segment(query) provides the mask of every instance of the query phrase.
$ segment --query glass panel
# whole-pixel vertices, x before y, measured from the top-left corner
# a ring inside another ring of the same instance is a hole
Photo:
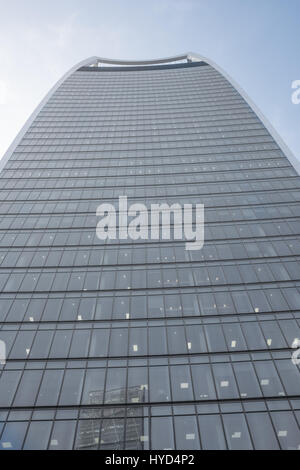
[[[170,450],[174,449],[174,444],[173,427],[172,418],[168,417],[155,417],[151,419],[151,449],[156,450]]]
[[[73,333],[72,331],[62,330],[64,331],[56,331],[55,334],[52,345],[49,357],[54,358],[64,358],[68,357],[68,355]]]
[[[167,336],[169,353],[172,354],[183,354],[187,352],[187,343],[186,341],[184,327],[183,327],[177,326],[179,327],[168,327],[167,330]]]
[[[216,387],[219,400],[220,399],[232,398],[236,398],[239,396],[232,368],[230,364],[213,364],[212,366],[215,379]]]
[[[131,328],[129,331],[129,355],[138,355],[138,356],[142,355],[146,355],[148,351],[147,344],[147,330],[144,328]]]
[[[110,356],[118,356],[123,357],[128,355],[128,329],[124,328],[117,328],[111,330],[110,342],[109,353]]]
[[[63,370],[46,370],[44,374],[43,378],[39,392],[36,405],[39,406],[55,406],[57,403],[61,386],[63,375]]]
[[[70,350],[69,355],[70,358],[83,358],[87,357],[88,352],[89,348],[90,332],[90,330],[80,330],[78,331],[74,331]]]
[[[35,337],[29,356],[32,359],[46,358],[48,357],[54,333],[53,331],[38,331],[37,335]]]
[[[0,441],[0,445],[2,450],[21,450],[23,442],[28,424],[24,422],[11,422],[6,424]]]
[[[109,337],[109,330],[107,329],[97,329],[92,332],[91,344],[90,347],[89,356],[92,357],[100,357],[107,356],[108,345]]]
[[[174,420],[176,449],[179,450],[200,450],[200,445],[196,417],[192,416],[175,416]]]
[[[122,403],[126,401],[126,370],[119,368],[110,368],[107,372],[106,386],[105,399],[105,403],[109,404],[118,403]]]
[[[1,374],[0,381],[0,406],[10,406],[12,401],[20,379],[22,372],[20,371],[5,371]]]
[[[195,396],[195,400],[208,399],[216,399],[216,395],[214,383],[211,371],[210,366],[206,364],[200,365],[192,365],[191,367],[193,380],[193,384]]]
[[[282,450],[299,450],[300,442],[300,432],[299,427],[292,412],[285,411],[283,412],[272,412],[271,416],[277,435]]]
[[[242,362],[233,364],[234,373],[239,387],[240,395],[242,398],[255,397],[260,397],[262,396],[261,392],[255,372],[251,363]]]
[[[36,397],[38,391],[42,375],[42,371],[31,370],[25,370],[24,372],[17,391],[13,405],[16,406],[34,406]]]
[[[24,445],[23,450],[43,450],[47,449],[50,434],[52,426],[52,422],[42,421],[41,422],[35,421],[36,422],[31,422],[28,430]]]
[[[284,396],[285,394],[284,389],[274,365],[271,361],[258,361],[254,363],[254,364],[261,388],[264,396]]]
[[[148,420],[145,418],[141,418],[138,416],[142,413],[142,409],[137,409],[135,418],[127,418],[126,423],[125,446],[125,450],[146,450],[148,447],[149,436],[148,431]]]
[[[60,396],[59,405],[63,406],[64,405],[77,405],[80,403],[81,393],[83,384],[84,370],[67,370],[65,373],[64,379]]]
[[[96,404],[102,404],[103,402],[104,391],[105,377],[105,369],[91,369],[86,372],[85,384],[83,392],[82,403],[87,405]]]
[[[227,349],[222,329],[220,325],[205,325],[204,328],[206,333],[207,341],[209,352],[220,352],[227,351]]]
[[[291,360],[280,360],[276,362],[277,369],[280,377],[282,381],[285,386],[286,391],[288,395],[295,395],[295,396],[299,395],[300,387],[300,370],[299,366],[293,364]]]
[[[272,423],[268,414],[266,413],[247,413],[247,419],[255,450],[278,450],[280,449]]]
[[[72,450],[76,424],[76,421],[56,421],[54,424],[49,444],[49,450]]]
[[[170,401],[170,393],[169,378],[168,367],[160,366],[162,367],[153,367],[149,369],[150,391],[150,398],[151,402],[159,402]]]
[[[204,450],[226,450],[227,447],[226,444],[222,422],[220,416],[216,415],[199,415],[198,418],[199,425],[201,438],[202,448]]]
[[[192,353],[199,353],[207,352],[207,348],[206,344],[205,335],[203,329],[203,327],[199,325],[194,325],[190,326],[187,326],[186,329],[187,347],[189,352]]]
[[[127,396],[127,402],[135,403],[146,402],[148,401],[148,369],[143,367],[129,367],[128,370]]]
[[[243,415],[235,414],[223,414],[223,420],[227,442],[230,450],[252,450],[253,448],[245,419]]]
[[[166,332],[165,328],[155,327],[150,327],[148,328],[149,340],[149,354],[152,355],[162,355],[167,354],[167,347]]]
[[[184,366],[171,366],[170,369],[171,376],[172,396],[172,401],[186,401],[193,400],[193,394],[191,378],[189,369],[186,365]]]

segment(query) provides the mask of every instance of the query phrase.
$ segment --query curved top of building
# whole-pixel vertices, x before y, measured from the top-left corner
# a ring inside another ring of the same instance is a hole
[[[85,62],[85,66],[113,65],[120,66],[138,66],[153,65],[173,63],[185,61],[188,62],[203,60],[195,54],[191,53],[186,53],[175,56],[156,59],[144,60],[130,60],[114,59],[104,58],[96,56],[88,58]]]
[[[90,57],[76,64],[60,79],[48,93],[29,118],[8,149],[0,161],[0,173],[6,163],[41,110],[60,86],[67,79],[74,73],[81,69],[84,70],[92,69],[97,70],[114,70],[119,71],[123,69],[124,71],[135,70],[149,70],[159,68],[180,67],[199,65],[209,65],[221,74],[238,92],[256,114],[297,172],[300,176],[300,160],[296,158],[289,148],[269,121],[257,106],[235,80],[230,76],[218,65],[210,59],[193,52],[188,52],[174,56],[162,58],[146,60],[128,60],[104,58],[97,56]]]

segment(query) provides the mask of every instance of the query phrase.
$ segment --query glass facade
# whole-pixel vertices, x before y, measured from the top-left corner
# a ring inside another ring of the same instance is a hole
[[[291,361],[292,343],[300,337],[299,225],[300,205],[300,178],[279,146],[239,92],[212,66],[201,61],[180,64],[127,67],[81,67],[66,78],[40,111],[0,173],[0,339],[6,343],[7,359],[0,367],[0,449],[300,449],[300,368]],[[201,251],[186,251],[184,240],[99,240],[96,235],[96,209],[101,202],[117,203],[118,195],[127,195],[129,203],[205,203],[205,245]]]

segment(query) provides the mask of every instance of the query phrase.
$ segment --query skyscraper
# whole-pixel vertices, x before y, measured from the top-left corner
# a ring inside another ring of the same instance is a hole
[[[63,77],[33,114],[3,159],[0,177],[1,214],[0,219],[0,338],[6,349],[6,362],[0,366],[0,449],[300,449],[300,373],[292,355],[300,339],[299,244],[300,185],[299,164],[245,93],[215,64],[192,53],[155,61],[125,62],[94,57],[79,64]],[[96,236],[97,208],[103,202],[115,204],[121,194],[131,203],[205,204],[205,244],[201,250],[186,251],[184,240],[101,240]]]

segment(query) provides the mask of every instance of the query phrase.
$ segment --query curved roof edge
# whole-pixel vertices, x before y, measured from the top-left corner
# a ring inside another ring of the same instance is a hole
[[[179,60],[196,61],[203,61],[210,65],[228,80],[228,81],[240,94],[256,114],[264,125],[280,148],[286,156],[295,170],[300,176],[300,161],[294,155],[282,138],[259,108],[233,78],[219,66],[211,60],[198,54],[191,52],[171,57],[156,59],[139,61],[112,59],[108,59],[95,56],[90,57],[76,64],[59,79],[57,83],[53,86],[27,120],[9,147],[0,161],[0,173],[19,144],[36,117],[62,83],[73,73],[80,68],[85,66],[98,65],[98,63],[104,63],[114,65],[150,65],[174,62]]]
[[[183,54],[179,55],[170,57],[156,59],[144,60],[130,60],[112,59],[96,57],[95,59],[95,65],[98,63],[108,64],[115,65],[134,66],[145,65],[153,65],[167,63],[174,62],[182,60],[186,60],[191,59],[189,54]]]

